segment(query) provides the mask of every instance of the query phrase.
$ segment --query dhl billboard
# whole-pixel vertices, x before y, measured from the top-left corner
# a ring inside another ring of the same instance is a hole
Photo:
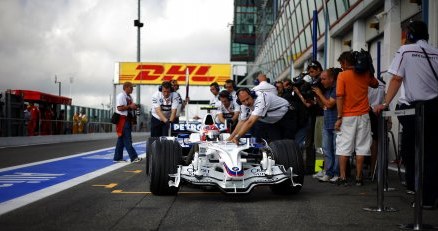
[[[181,84],[185,83],[186,77],[186,69],[189,69],[189,79],[190,85],[209,85],[213,82],[217,82],[219,85],[223,85],[226,80],[230,79],[231,71],[231,65],[227,64],[198,64],[176,63],[154,63],[132,62],[120,62],[118,66],[118,72],[116,69],[115,83],[121,84],[128,81],[134,84],[147,85],[158,85],[165,81],[176,80]]]

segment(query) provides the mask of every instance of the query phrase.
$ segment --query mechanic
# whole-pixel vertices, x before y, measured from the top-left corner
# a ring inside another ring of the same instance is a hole
[[[232,98],[228,91],[224,90],[220,92],[218,97],[221,103],[221,104],[217,112],[217,121],[226,125],[230,132],[233,132],[234,130],[235,125],[237,124],[240,112],[240,105],[237,104]]]
[[[179,123],[179,118],[181,114],[185,109],[185,107],[189,99],[182,100],[182,98],[178,91],[179,89],[179,85],[177,80],[171,80],[170,82],[172,86],[173,95],[174,94],[175,94],[179,97],[178,104],[176,115],[174,122],[175,123]]]
[[[424,153],[423,186],[423,209],[435,209],[438,201],[438,184],[437,180],[438,172],[438,156],[436,152],[436,142],[438,139],[438,66],[438,49],[427,43],[429,38],[428,27],[423,21],[412,21],[407,26],[406,35],[407,39],[406,44],[401,46],[397,52],[388,70],[393,75],[389,85],[385,99],[382,104],[375,107],[375,112],[380,112],[386,108],[395,96],[403,83],[404,89],[404,94],[400,94],[405,98],[407,104],[400,105],[397,109],[415,108],[417,103],[424,103],[424,131],[419,130],[424,134]],[[402,143],[402,150],[406,167],[406,176],[408,187],[412,187],[415,167],[415,135],[418,133],[413,116],[398,117],[403,126]]]
[[[262,72],[261,71],[258,75],[257,79],[254,81],[256,86],[251,90],[256,91],[258,91],[265,92],[273,94],[278,95],[278,91],[277,91],[276,87],[269,83],[269,80],[266,75]]]
[[[151,122],[151,137],[167,136],[170,127],[170,123],[174,123],[176,118],[177,108],[179,104],[179,99],[178,95],[172,92],[172,86],[170,82],[164,81],[161,85],[158,91],[152,95]]]
[[[216,82],[214,82],[210,84],[210,91],[212,94],[212,95],[209,101],[209,105],[218,109],[220,107],[221,103],[218,96],[219,96],[220,88],[218,83]],[[213,118],[217,118],[217,110],[210,110],[210,112]]]
[[[267,126],[266,137],[261,137],[269,141],[272,141],[282,139],[293,139],[295,134],[295,129],[296,129],[292,120],[294,118],[290,109],[288,101],[276,95],[262,92],[254,92],[247,88],[242,88],[237,91],[238,100],[237,103],[241,106],[239,120],[234,131],[227,140],[234,141],[237,145],[239,143],[239,139],[247,133],[258,120],[269,125]]]
[[[229,79],[227,80],[226,80],[224,85],[224,89],[228,91],[233,98],[234,102],[235,100],[236,102],[237,96],[236,92],[237,88],[236,84],[234,80]]]
[[[131,93],[133,92],[133,84],[130,82],[125,82],[123,85],[123,91],[117,95],[116,100],[116,113],[120,115],[120,118],[116,126],[116,129],[118,137],[115,151],[113,159],[114,162],[125,162],[123,159],[123,149],[126,148],[130,158],[131,162],[140,162],[142,159],[138,157],[136,150],[132,147],[132,138],[131,134],[132,130],[132,121],[134,117],[134,112],[138,107],[133,101],[131,97]]]

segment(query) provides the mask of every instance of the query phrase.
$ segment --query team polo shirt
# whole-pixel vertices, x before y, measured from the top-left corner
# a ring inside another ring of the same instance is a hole
[[[173,94],[176,94],[179,100],[178,99],[178,104],[177,108],[176,117],[180,117],[182,107],[183,101],[180,94],[177,92],[173,92]]]
[[[278,93],[276,87],[266,81],[261,81],[258,85],[253,88],[253,91],[258,91],[270,93],[277,95]]]
[[[160,120],[160,118],[156,112],[156,108],[160,107],[165,117],[168,119],[170,118],[172,108],[173,109],[177,109],[177,108],[179,104],[179,99],[178,95],[173,92],[171,93],[170,94],[168,98],[164,98],[163,94],[159,91],[152,95],[152,107],[151,112],[153,117],[159,120]]]
[[[127,110],[123,111],[119,111],[117,108],[119,106],[126,106],[132,103],[133,101],[130,95],[126,94],[126,92],[124,91],[120,93],[116,96],[116,114],[117,113],[121,115],[127,116],[129,111]]]
[[[344,99],[342,115],[345,116],[360,116],[369,113],[368,88],[369,86],[373,87],[377,87],[379,83],[378,83],[377,79],[372,76],[368,73],[361,74],[355,73],[351,68],[339,73],[337,81],[336,92],[336,97],[343,97]]]
[[[244,121],[248,119],[252,115],[260,116],[259,121],[271,124],[278,122],[287,112],[289,108],[289,104],[287,100],[276,95],[268,93],[260,92],[256,92],[257,98],[255,98],[254,103],[252,107],[248,107],[244,105],[241,105],[239,119]]]
[[[236,113],[240,111],[240,105],[234,102],[230,102],[230,106],[227,108],[222,104],[220,104],[220,107],[218,109],[217,114],[222,114],[225,119],[231,118],[235,115],[233,114]]]
[[[388,72],[394,75],[400,76],[403,80],[405,91],[406,102],[412,102],[422,100],[429,100],[438,97],[438,82],[435,78],[431,67],[421,47],[425,50],[436,73],[438,73],[438,49],[430,45],[424,40],[419,40],[414,44],[402,45],[396,53],[391,65],[390,66]]]

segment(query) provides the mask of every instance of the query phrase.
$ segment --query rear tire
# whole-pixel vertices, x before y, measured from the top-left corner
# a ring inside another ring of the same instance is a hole
[[[177,173],[177,168],[182,159],[182,151],[181,147],[177,141],[169,140],[156,140],[152,144],[149,168],[150,178],[150,188],[151,192],[155,195],[173,195],[177,193],[180,187],[169,187],[168,183],[170,179],[169,174]]]
[[[303,159],[302,154],[297,144],[292,140],[280,140],[269,143],[272,150],[272,156],[275,161],[276,165],[283,165],[286,171],[289,167],[293,167],[293,173],[297,175],[297,176],[293,178],[294,183],[298,183],[303,185],[304,181],[304,163]],[[289,179],[281,183],[270,186],[272,192],[279,194],[294,194],[300,191],[302,186],[292,186],[292,181]]]

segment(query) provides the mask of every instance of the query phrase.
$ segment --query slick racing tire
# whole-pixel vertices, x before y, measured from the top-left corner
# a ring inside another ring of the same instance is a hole
[[[181,163],[182,155],[182,151],[181,147],[177,141],[169,140],[157,140],[152,143],[152,152],[149,160],[150,162],[149,166],[150,178],[150,191],[155,195],[173,195],[177,193],[179,189],[178,187],[169,187],[168,183],[171,179],[168,174],[173,174],[177,172],[177,166]]]
[[[297,144],[292,140],[280,140],[274,141],[270,144],[272,151],[272,156],[275,161],[275,165],[283,165],[286,171],[291,167],[293,168],[293,174],[298,176],[293,177],[294,183],[298,183],[303,185],[304,181],[304,164],[302,154]],[[271,185],[270,187],[272,191],[277,194],[294,194],[300,191],[302,186],[292,186],[292,181],[289,179],[279,184]]]
[[[150,174],[149,172],[150,158],[152,150],[152,145],[155,141],[161,139],[158,137],[150,137],[147,139],[146,152],[146,161],[145,159],[146,167],[146,175],[149,176]]]

